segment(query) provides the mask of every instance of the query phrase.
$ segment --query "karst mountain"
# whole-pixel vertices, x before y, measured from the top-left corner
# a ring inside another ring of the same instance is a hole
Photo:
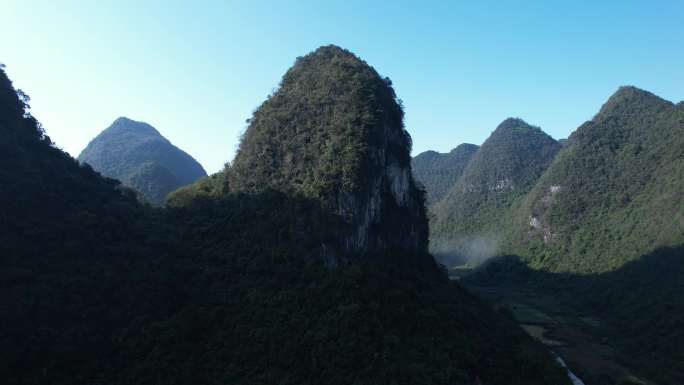
[[[146,123],[132,120],[121,116],[91,141],[78,157],[79,161],[89,164],[92,168],[104,176],[120,180],[125,185],[139,192],[145,200],[155,205],[160,205],[164,203],[167,194],[185,185],[190,184],[207,175],[204,169],[196,160],[162,136],[155,128]]]

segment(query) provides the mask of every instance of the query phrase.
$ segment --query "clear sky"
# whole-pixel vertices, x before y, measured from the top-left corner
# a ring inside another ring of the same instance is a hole
[[[335,44],[351,50],[391,79],[406,108],[406,125],[414,140],[414,154],[430,149],[445,152],[463,142],[480,144],[503,119],[512,115],[539,126],[555,138],[563,138],[594,114],[619,85],[634,85],[676,102],[684,99],[684,1],[387,1],[139,1],[51,1],[2,0],[0,15],[0,59],[16,86],[31,95],[33,111],[55,143],[75,157],[93,137],[120,115],[147,122],[213,172],[232,159],[247,118],[274,88],[295,59],[325,44]]]

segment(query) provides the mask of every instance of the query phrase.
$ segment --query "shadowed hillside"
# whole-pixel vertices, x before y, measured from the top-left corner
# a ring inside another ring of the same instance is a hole
[[[684,241],[684,142],[684,109],[645,91],[632,87],[622,87],[606,102],[595,117],[581,126],[570,136],[567,147],[563,149],[513,215],[509,227],[512,235],[501,251],[521,255],[534,266],[558,271],[581,272],[595,272],[610,271],[658,247],[677,245]]]
[[[531,269],[518,257],[502,257],[494,259],[462,281],[468,286],[479,287],[495,287],[502,291],[527,290],[537,297],[552,296],[560,305],[541,309],[550,312],[571,309],[581,316],[603,319],[607,323],[596,326],[595,333],[602,336],[602,342],[616,347],[618,359],[646,378],[660,384],[683,383],[684,377],[684,284],[681,279],[684,272],[684,246],[659,249],[631,261],[614,271],[593,274],[557,273]],[[604,378],[593,378],[581,375],[589,385],[614,383]]]

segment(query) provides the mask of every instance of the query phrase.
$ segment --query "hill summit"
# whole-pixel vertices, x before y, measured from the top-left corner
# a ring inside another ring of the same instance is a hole
[[[426,151],[415,156],[412,160],[412,167],[415,179],[422,183],[426,191],[427,202],[429,206],[435,204],[444,197],[462,174],[469,161],[479,148],[479,146],[473,144],[463,143],[454,148],[448,153],[439,153],[435,151]]]
[[[151,203],[157,205],[163,204],[167,194],[184,185],[190,184],[207,175],[205,171],[199,163],[189,155],[175,146],[165,138],[153,127],[146,123],[132,120],[125,117],[120,117],[91,141],[78,157],[79,161],[86,163],[105,176],[120,180],[123,184],[140,192],[145,199]]]
[[[457,182],[442,200],[435,207],[431,225],[431,249],[436,253],[443,256],[442,262],[450,264],[446,255],[456,254],[460,257],[479,259],[493,254],[496,250],[498,221],[504,211],[509,209],[515,200],[529,191],[562,146],[539,128],[528,124],[520,118],[508,118],[501,123],[473,156]]]

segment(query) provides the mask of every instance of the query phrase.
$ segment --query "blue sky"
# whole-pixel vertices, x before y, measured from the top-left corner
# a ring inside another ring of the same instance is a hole
[[[0,59],[16,86],[31,95],[33,111],[57,145],[76,156],[92,138],[120,115],[148,122],[213,172],[232,159],[247,118],[278,84],[281,77],[296,58],[324,44],[337,44],[354,52],[392,80],[406,108],[406,125],[414,140],[414,154],[430,149],[445,152],[463,142],[480,144],[503,119],[514,115],[540,127],[556,138],[563,138],[596,113],[604,101],[621,85],[634,85],[676,102],[684,99],[684,1],[470,1],[466,2],[342,1],[46,1],[4,0],[0,17]]]

